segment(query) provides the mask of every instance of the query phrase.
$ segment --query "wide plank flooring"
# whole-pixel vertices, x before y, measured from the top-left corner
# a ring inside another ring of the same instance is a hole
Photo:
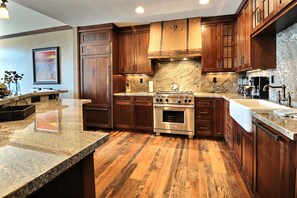
[[[96,150],[94,157],[95,165],[96,193],[97,197],[175,197],[198,197],[205,198],[209,197],[240,198],[250,197],[248,192],[232,158],[227,147],[223,141],[200,139],[187,139],[186,136],[174,136],[166,135],[156,136],[152,134],[139,133],[135,132],[118,131],[110,133],[110,140]]]

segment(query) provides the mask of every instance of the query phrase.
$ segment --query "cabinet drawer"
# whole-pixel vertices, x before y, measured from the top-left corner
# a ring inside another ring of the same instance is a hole
[[[207,99],[203,99],[197,98],[196,101],[196,106],[202,107],[206,107],[213,108],[213,100]]]
[[[206,120],[211,120],[213,116],[212,117],[213,109],[209,108],[202,108],[200,107],[196,109],[196,118]]]
[[[135,102],[153,102],[153,97],[141,96],[135,96],[134,98]]]
[[[111,40],[110,35],[110,31],[108,30],[104,31],[100,31],[92,32],[83,33],[81,34],[80,43],[83,44],[100,43],[105,43],[110,41]]]
[[[196,118],[196,131],[201,132],[209,132],[213,131],[211,129],[211,123],[213,123],[209,120],[197,120]]]
[[[85,55],[102,54],[110,54],[111,52],[111,44],[109,43],[105,44],[95,44],[81,45],[81,55]]]
[[[114,101],[119,100],[131,100],[131,97],[129,96],[115,96],[114,99]]]

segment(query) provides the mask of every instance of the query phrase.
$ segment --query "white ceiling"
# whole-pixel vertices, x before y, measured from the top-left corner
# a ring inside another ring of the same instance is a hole
[[[120,26],[124,26],[133,24],[145,24],[156,21],[203,16],[212,16],[234,14],[242,0],[210,0],[209,5],[200,5],[197,0],[25,0],[13,0],[13,2],[10,0],[7,5],[12,19],[6,21],[3,26],[6,30],[6,26],[14,26],[15,23],[19,32],[26,31],[31,26],[36,26],[35,28],[40,30],[39,25],[53,27],[67,24],[73,26],[81,26],[108,23],[114,23]],[[145,11],[142,15],[136,14],[134,11],[137,6],[143,6]],[[0,22],[0,35],[8,35],[7,30],[4,34],[2,32],[3,19]]]

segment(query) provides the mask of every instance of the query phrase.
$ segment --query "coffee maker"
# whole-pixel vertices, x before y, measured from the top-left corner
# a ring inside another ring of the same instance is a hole
[[[257,77],[251,77],[250,83],[251,83],[252,90],[251,93],[251,97],[254,98],[264,99],[268,99],[269,94],[268,91],[269,90],[265,91],[264,92],[263,87],[268,84],[269,84],[269,77],[263,77],[261,76]]]

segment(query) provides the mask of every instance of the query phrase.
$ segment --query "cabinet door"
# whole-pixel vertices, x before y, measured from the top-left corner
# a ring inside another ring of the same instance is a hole
[[[294,0],[276,0],[276,2],[277,12],[281,11],[283,8],[291,2]]]
[[[247,2],[243,9],[243,19],[242,24],[244,28],[243,32],[244,42],[242,56],[243,54],[243,63],[245,68],[251,67],[250,66],[250,59],[251,41],[250,35],[251,33],[251,26],[252,28],[251,21],[251,5],[248,0]]]
[[[261,6],[261,1],[263,0],[252,0],[252,28],[255,29],[260,26],[261,22],[261,17],[262,13]]]
[[[273,130],[261,123],[256,123],[256,163],[255,188],[255,192],[256,196],[261,197],[294,197],[295,185],[294,186],[295,178],[294,179],[295,172],[295,166],[293,162],[295,154],[295,143],[288,139],[279,135]]]
[[[234,29],[233,22],[229,22],[231,23],[223,23],[222,26],[222,60],[221,64],[222,68],[224,71],[228,71],[228,70],[232,71],[234,67],[234,59],[233,61],[234,53],[234,48],[233,44],[234,40]]]
[[[220,42],[221,44],[220,28],[220,24],[215,23],[217,24],[211,24],[203,25],[202,28],[202,71],[206,72],[211,71],[219,71],[219,67],[221,63],[220,56],[221,58],[220,48],[221,50]]]
[[[93,104],[101,106],[110,106],[110,100],[111,102],[110,94],[111,90],[110,89],[111,78],[110,69],[110,57],[90,56],[82,56],[81,59],[81,98],[86,99],[91,99]]]
[[[253,189],[253,171],[254,163],[253,158],[254,150],[253,137],[253,133],[249,133],[244,131],[244,129],[242,129],[242,171],[244,178],[250,189]]]
[[[149,32],[145,32],[136,32],[134,36],[135,40],[135,65],[136,65],[135,69],[135,73],[142,74],[151,74],[152,72],[151,61],[148,57],[149,38]]]
[[[87,127],[89,126],[94,127],[111,128],[111,111],[110,85],[111,81],[110,72],[110,57],[90,56],[81,56],[81,98],[86,99],[91,99],[93,103],[85,105],[84,112],[84,121]]]
[[[224,123],[225,121],[224,126],[224,137],[227,144],[232,151],[233,149],[233,130],[232,132],[233,121],[230,115],[229,110],[229,101],[225,100],[224,103],[224,112],[225,114],[224,118],[225,116]]]
[[[151,97],[134,97],[133,114],[134,125],[134,129],[143,130],[153,130],[153,98]]]
[[[213,116],[214,134],[216,136],[223,136],[223,122],[224,118],[223,107],[224,103],[223,99],[215,99],[214,102]]]
[[[114,97],[114,126],[115,128],[126,129],[132,129],[133,127],[133,119],[132,115],[133,107],[132,98],[130,97],[124,97],[116,96],[118,97]]]
[[[134,37],[133,33],[125,33],[121,35],[120,34],[119,43],[119,72],[122,73],[134,73],[135,67],[135,50]]]
[[[236,161],[236,162],[241,168],[242,164],[242,147],[241,143],[242,145],[241,131],[240,127],[236,121],[234,121],[234,123],[233,128],[234,126],[233,133],[234,143],[233,148],[234,154]]]
[[[273,17],[276,13],[276,1],[274,0],[261,0],[262,2],[262,7],[263,5],[262,12],[263,23],[265,23]]]

